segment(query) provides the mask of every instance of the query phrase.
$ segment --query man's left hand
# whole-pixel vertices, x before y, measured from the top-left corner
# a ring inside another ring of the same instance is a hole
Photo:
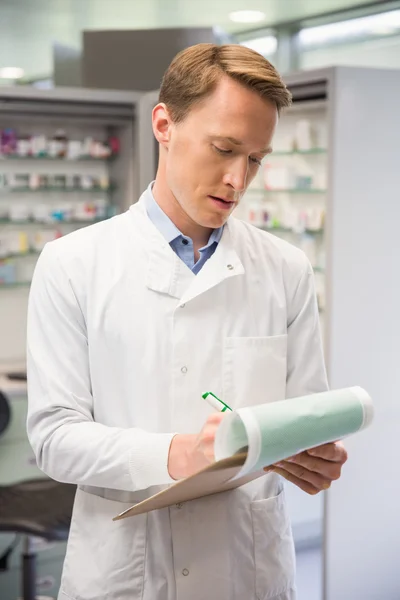
[[[335,442],[322,445],[299,454],[270,467],[264,469],[269,472],[272,471],[277,473],[310,495],[314,495],[329,488],[332,482],[340,478],[342,465],[347,461],[347,453],[341,442]]]

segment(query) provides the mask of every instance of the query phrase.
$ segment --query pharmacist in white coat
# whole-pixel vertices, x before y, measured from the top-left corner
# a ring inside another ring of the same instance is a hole
[[[295,571],[293,545],[283,491],[282,475],[309,493],[317,493],[339,477],[346,455],[341,445],[330,444],[289,460],[242,488],[114,523],[112,517],[176,480],[191,474],[212,462],[215,431],[223,415],[214,413],[200,395],[210,389],[234,408],[325,390],[327,386],[322,354],[312,270],[302,251],[230,216],[270,148],[279,112],[291,99],[277,72],[263,57],[243,47],[203,44],[189,48],[175,59],[164,77],[159,103],[153,112],[153,128],[161,150],[156,180],[127,212],[106,222],[82,229],[47,245],[38,262],[31,289],[28,324],[29,437],[41,469],[56,480],[78,484],[59,600],[293,600],[295,596]]]

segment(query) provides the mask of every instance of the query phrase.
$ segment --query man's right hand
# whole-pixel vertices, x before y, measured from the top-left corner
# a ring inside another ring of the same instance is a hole
[[[199,471],[215,461],[214,448],[215,437],[218,426],[224,417],[224,413],[213,413],[208,418],[199,434],[177,434],[172,440],[169,453],[168,462],[168,470],[171,477],[176,480],[185,478]]]

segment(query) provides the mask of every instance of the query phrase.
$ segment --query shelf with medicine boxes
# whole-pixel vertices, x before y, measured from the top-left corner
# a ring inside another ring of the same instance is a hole
[[[32,257],[37,257],[41,254],[38,250],[34,250],[30,249],[30,250],[22,252],[9,253],[2,255],[0,252],[0,263],[3,261],[7,261],[20,259]]]
[[[22,220],[0,219],[0,225],[13,225],[17,226],[21,225],[26,226],[49,227],[68,225],[88,225],[98,223],[108,219],[111,217],[108,216],[91,219],[71,219],[47,221],[36,221],[32,219]]]
[[[96,195],[90,196],[85,199],[79,198],[75,198],[71,195],[67,197],[62,198],[57,195],[44,197],[35,202],[25,201],[21,198],[7,204],[0,204],[0,223],[4,225],[32,224],[45,225],[57,223],[67,223],[71,224],[83,222],[92,222],[95,220],[102,220],[114,216],[120,212],[120,208],[111,202],[103,193]]]
[[[111,192],[116,191],[117,187],[115,183],[111,181],[108,175],[104,173],[99,175],[87,174],[63,174],[57,173],[53,174],[33,173],[8,173],[0,172],[0,194],[19,193],[62,193]]]
[[[21,133],[21,127],[17,128],[6,126],[0,131],[0,160],[28,159],[39,160],[45,159],[86,160],[101,160],[113,158],[120,153],[120,139],[114,135],[101,134],[101,136],[87,135],[82,138],[77,132],[70,134],[63,128],[59,128],[51,133],[45,132],[38,134]]]
[[[102,187],[98,186],[94,186],[90,188],[76,187],[65,187],[65,188],[45,186],[34,188],[26,187],[4,188],[0,189],[0,194],[9,193],[24,193],[22,194],[31,193],[88,193],[101,192],[108,193],[116,190],[115,186]]]
[[[281,227],[279,226],[275,227],[271,227],[257,226],[261,229],[270,233],[277,234],[286,234],[294,236],[305,236],[303,235],[312,236],[322,236],[324,233],[324,229],[320,229],[312,230],[311,229],[297,230],[290,228]]]
[[[284,150],[274,150],[269,157],[282,156],[303,156],[324,155],[328,152],[326,148],[309,148],[311,149],[306,149]]]
[[[4,283],[0,281],[0,290],[10,290],[18,288],[30,288],[31,284],[31,281],[24,281],[8,283]]]
[[[321,189],[309,188],[305,187],[303,188],[249,188],[245,193],[250,193],[264,195],[279,193],[290,194],[316,194],[323,195],[327,193],[327,189]]]
[[[59,238],[73,230],[104,221],[108,217],[79,220],[75,219],[68,221],[37,222],[33,221],[23,221],[0,220],[0,225],[10,225],[10,227],[0,228],[0,285],[2,289],[9,289],[15,287],[23,287],[31,280],[37,258],[47,243]]]
[[[72,157],[62,157],[45,155],[37,156],[27,155],[29,156],[20,156],[11,154],[9,155],[0,155],[0,162],[5,161],[9,162],[14,161],[58,161],[69,163],[71,163],[74,161],[91,161],[98,162],[111,161],[118,157],[117,153],[109,156],[105,157],[99,156],[94,156],[84,155]]]
[[[281,117],[274,141],[275,150],[264,160],[261,167],[243,197],[238,209],[237,216],[255,226],[296,246],[305,253],[315,274],[315,284],[319,310],[322,315],[325,306],[326,254],[326,244],[325,227],[327,203],[329,199],[328,160],[328,129],[325,110],[317,107],[315,111],[303,110],[298,106],[293,110],[287,110]]]

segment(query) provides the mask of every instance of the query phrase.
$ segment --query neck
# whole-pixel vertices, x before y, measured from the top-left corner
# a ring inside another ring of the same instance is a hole
[[[191,219],[185,212],[167,185],[163,178],[158,171],[152,191],[154,197],[157,203],[160,207],[176,226],[182,234],[192,239],[195,252],[197,254],[199,249],[207,244],[213,229],[202,227]]]

